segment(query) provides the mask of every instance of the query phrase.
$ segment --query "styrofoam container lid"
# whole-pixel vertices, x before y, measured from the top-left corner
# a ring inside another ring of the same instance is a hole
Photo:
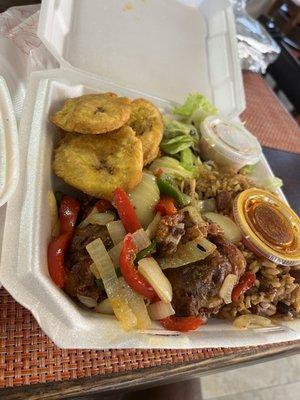
[[[201,125],[201,134],[202,136],[210,146],[214,147],[215,150],[233,161],[240,161],[246,164],[252,165],[258,162],[262,153],[262,149],[260,144],[256,137],[253,135],[240,123],[233,122],[228,120],[213,116],[205,118]]]
[[[0,206],[6,203],[15,190],[18,181],[19,171],[19,157],[18,140],[17,125],[14,110],[9,91],[4,78],[0,76]]]
[[[226,0],[130,0],[83,0],[79,1],[63,0],[43,0],[41,8],[38,35],[48,49],[64,68],[73,68],[93,74],[115,84],[162,98],[181,103],[189,92],[200,92],[207,96],[225,116],[232,117],[237,116],[245,108],[243,85],[236,43],[235,25],[230,3]]]

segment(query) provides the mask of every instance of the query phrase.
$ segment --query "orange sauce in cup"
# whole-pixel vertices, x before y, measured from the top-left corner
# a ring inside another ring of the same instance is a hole
[[[300,219],[289,206],[275,195],[264,190],[258,189],[248,189],[238,195],[234,202],[234,217],[242,232],[245,245],[255,253],[279,264],[288,265],[295,265],[300,263]]]

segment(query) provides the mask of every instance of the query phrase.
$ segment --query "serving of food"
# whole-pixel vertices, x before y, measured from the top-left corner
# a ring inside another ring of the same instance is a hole
[[[124,329],[149,330],[152,321],[158,321],[166,330],[184,332],[197,329],[213,317],[230,320],[238,329],[253,326],[267,326],[300,316],[300,287],[290,274],[290,269],[300,263],[300,219],[276,193],[280,181],[276,178],[263,184],[252,181],[249,174],[261,155],[261,146],[242,124],[223,119],[216,108],[201,94],[190,94],[183,105],[174,107],[170,113],[163,115],[155,105],[144,99],[133,100],[110,93],[96,93],[69,99],[49,119],[61,129],[61,136],[54,151],[53,172],[68,185],[79,191],[73,198],[60,192],[48,192],[52,226],[52,238],[48,247],[48,266],[50,275],[55,284],[78,303],[94,312],[115,315]]]

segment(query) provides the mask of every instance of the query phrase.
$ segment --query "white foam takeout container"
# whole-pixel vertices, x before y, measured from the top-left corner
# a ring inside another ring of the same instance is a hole
[[[1,243],[3,232],[3,228],[5,216],[5,204],[13,193],[17,185],[19,173],[19,161],[18,138],[17,125],[13,105],[8,87],[5,80],[0,73],[0,243]]]
[[[39,31],[40,38],[60,63],[60,69],[33,73],[29,84],[20,125],[20,146],[22,150],[20,161],[21,178],[15,195],[8,205],[2,254],[0,278],[5,287],[17,300],[31,311],[46,334],[59,346],[65,348],[178,348],[234,346],[269,343],[285,338],[290,340],[298,337],[296,331],[285,326],[241,332],[222,321],[211,321],[199,331],[187,334],[178,334],[165,331],[155,323],[152,330],[145,332],[124,332],[114,317],[97,314],[79,307],[51,281],[47,265],[47,248],[50,238],[50,219],[48,209],[47,194],[49,190],[66,189],[63,183],[55,178],[51,170],[52,151],[59,131],[48,122],[48,116],[56,110],[65,98],[78,96],[84,93],[112,91],[132,98],[143,97],[153,102],[162,110],[168,110],[173,102],[182,102],[188,92],[202,91],[220,108],[225,116],[237,116],[244,106],[243,90],[234,37],[235,33],[232,12],[227,1],[139,0],[128,2],[117,0],[73,0],[45,0],[42,4]],[[263,157],[257,168],[256,176],[273,176],[266,161]]]

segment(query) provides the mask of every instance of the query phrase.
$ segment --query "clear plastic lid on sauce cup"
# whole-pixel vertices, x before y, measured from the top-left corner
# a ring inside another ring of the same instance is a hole
[[[245,245],[255,253],[279,264],[292,266],[300,263],[300,219],[292,209],[275,195],[267,191],[259,189],[253,188],[244,191],[237,196],[234,202],[233,212],[235,220],[242,232]]]
[[[261,146],[256,138],[241,124],[213,116],[209,116],[201,124],[200,128],[201,132],[200,147],[201,155],[207,160],[212,160],[218,165],[227,169],[238,171],[238,170],[247,165],[252,165],[258,162],[262,152]]]

